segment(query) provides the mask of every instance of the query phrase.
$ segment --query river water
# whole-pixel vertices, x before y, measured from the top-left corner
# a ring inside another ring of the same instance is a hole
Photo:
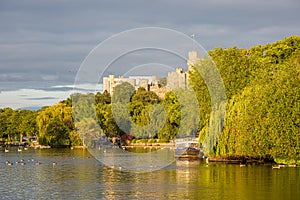
[[[200,162],[191,162],[181,161],[175,162],[165,168],[155,171],[147,173],[133,173],[115,170],[107,167],[100,163],[91,156],[87,150],[77,149],[72,150],[68,149],[30,149],[26,151],[18,152],[12,148],[7,154],[1,148],[0,155],[0,199],[146,199],[220,199],[224,200],[239,199],[270,199],[274,200],[285,199],[300,199],[300,167],[286,167],[278,169],[272,169],[271,165],[249,165],[246,167],[242,167],[232,164],[207,164]],[[24,160],[25,165],[15,164],[22,159]],[[7,160],[14,164],[10,166],[6,164]],[[36,165],[37,161],[42,164]],[[53,162],[58,163],[53,166]]]

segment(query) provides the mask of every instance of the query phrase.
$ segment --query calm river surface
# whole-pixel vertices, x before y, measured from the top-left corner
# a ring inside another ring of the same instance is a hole
[[[271,165],[249,165],[245,168],[238,165],[224,164],[210,164],[207,168],[204,163],[198,162],[176,162],[163,169],[149,173],[130,173],[111,169],[101,164],[90,155],[87,150],[77,149],[72,150],[68,149],[46,149],[38,150],[30,149],[26,151],[19,152],[15,149],[12,149],[6,154],[2,148],[0,151],[0,199],[146,199],[220,199],[224,200],[239,199],[270,199],[274,200],[279,199],[300,199],[300,167],[287,167],[279,169],[272,169]],[[25,165],[17,164],[14,162],[24,159]],[[6,160],[13,162],[12,166],[6,165]],[[53,166],[52,162],[58,162]],[[36,165],[38,161],[42,164]]]

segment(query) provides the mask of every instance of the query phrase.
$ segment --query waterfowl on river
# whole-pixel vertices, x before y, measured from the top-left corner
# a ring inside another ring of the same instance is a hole
[[[248,165],[241,163],[240,162],[240,167],[246,167]]]
[[[207,156],[206,160],[206,164],[210,163],[209,162],[209,158]]]
[[[272,169],[280,169],[280,166],[279,165],[275,166],[273,164]]]
[[[10,151],[9,150],[5,148],[5,151],[6,153]]]
[[[18,148],[18,152],[22,152],[22,149],[20,148]]]
[[[36,165],[41,165],[41,162],[36,162]]]
[[[9,166],[13,165],[13,162],[12,164],[9,160],[7,163],[8,167]]]

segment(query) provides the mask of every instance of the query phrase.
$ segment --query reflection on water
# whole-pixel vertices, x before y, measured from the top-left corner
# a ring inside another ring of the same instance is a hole
[[[99,161],[107,166],[127,172],[139,173],[150,172],[158,170],[163,168],[171,164],[174,160],[174,149],[170,148],[166,148],[158,149],[157,150],[148,148],[149,149],[139,148],[143,151],[138,151],[135,147],[135,149],[124,150],[119,148],[97,148],[92,148],[88,150],[93,156],[95,158]]]
[[[290,168],[272,169],[270,165],[250,165],[246,167],[242,167],[236,165],[210,164],[208,167],[199,161],[190,162],[184,161],[178,161],[163,169],[149,173],[131,173],[112,169],[105,166],[94,159],[86,150],[76,149],[72,150],[66,149],[48,149],[38,150],[30,149],[20,153],[12,151],[5,153],[1,149],[0,154],[0,199],[221,199],[225,200],[230,199],[297,199],[300,195],[300,167]],[[23,159],[26,165],[15,164],[15,162]],[[11,166],[6,165],[6,160],[12,161],[13,165]],[[36,162],[41,162],[41,165],[36,165]],[[57,165],[53,165],[52,162],[57,162]]]

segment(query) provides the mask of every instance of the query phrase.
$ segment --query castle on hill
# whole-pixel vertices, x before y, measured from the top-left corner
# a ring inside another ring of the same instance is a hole
[[[153,91],[162,99],[164,98],[164,94],[167,92],[177,88],[184,88],[188,86],[188,71],[193,69],[193,67],[199,59],[199,52],[195,51],[188,51],[188,58],[187,62],[188,70],[184,72],[183,68],[176,68],[175,71],[169,72],[166,78],[159,78],[159,79],[155,76],[130,76],[127,78],[123,76],[115,77],[113,74],[103,78],[103,91],[107,90],[111,94],[113,94],[114,87],[122,83],[127,82],[129,83],[137,89],[141,87],[146,89],[148,91]]]

